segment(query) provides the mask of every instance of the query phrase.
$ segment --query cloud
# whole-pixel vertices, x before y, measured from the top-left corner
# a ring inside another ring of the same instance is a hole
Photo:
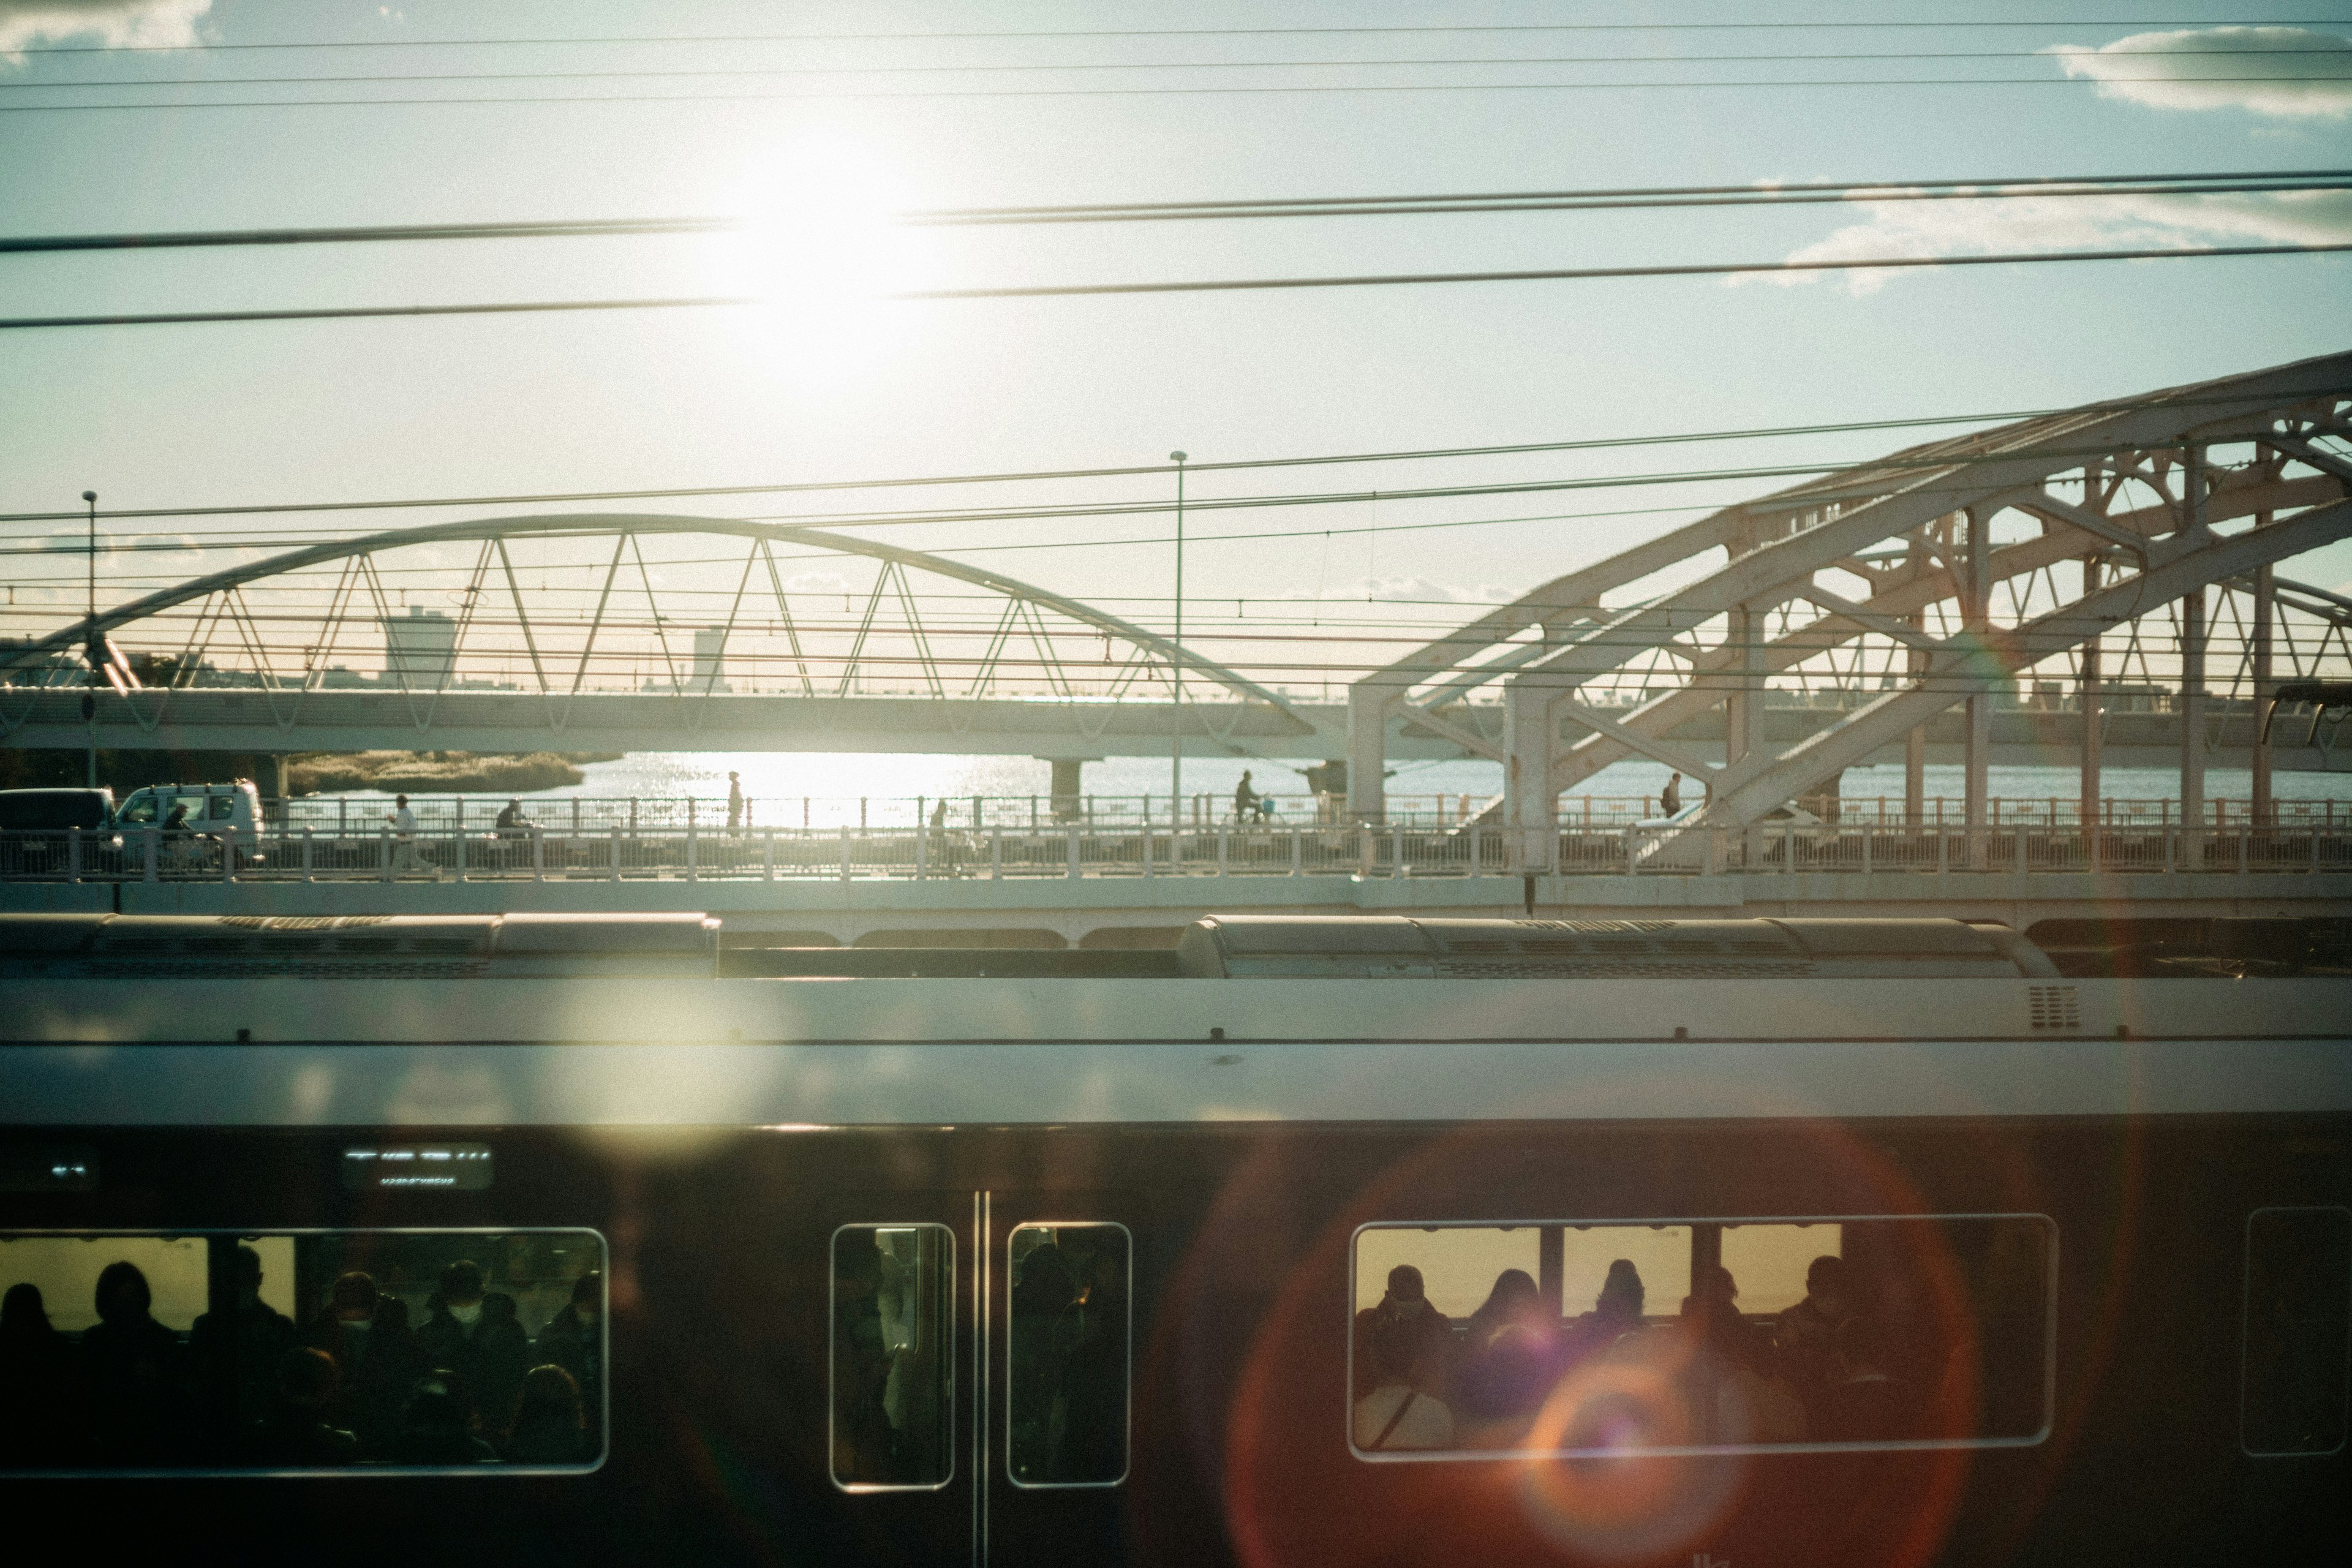
[[[2352,38],[2289,26],[2226,26],[2135,35],[2099,47],[2061,45],[2051,50],[2068,77],[2097,82],[2098,96],[2158,109],[2198,110],[2234,108],[2273,118],[2340,119],[2352,114]]]
[[[32,43],[92,36],[107,46],[185,47],[198,42],[195,23],[208,12],[213,0],[0,0],[0,56],[22,64],[22,50]]]
[[[1871,202],[1857,204],[1867,218],[1789,254],[1790,261],[1815,262],[1867,258],[1929,258],[2079,250],[2179,248],[2215,245],[2317,245],[2352,242],[2352,191],[2323,190],[2307,192],[2171,195]],[[1856,296],[1875,292],[1898,274],[1882,270],[1844,273],[1843,287]],[[1766,281],[1792,286],[1840,274],[1795,272],[1738,274],[1733,283]]]

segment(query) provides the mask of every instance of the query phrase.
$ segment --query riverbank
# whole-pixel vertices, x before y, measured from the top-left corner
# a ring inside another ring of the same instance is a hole
[[[419,794],[478,793],[534,793],[576,787],[585,780],[584,764],[619,761],[619,753],[562,753],[545,752],[509,755],[375,751],[355,753],[299,755],[288,761],[287,789],[293,795],[354,791],[398,791]]]

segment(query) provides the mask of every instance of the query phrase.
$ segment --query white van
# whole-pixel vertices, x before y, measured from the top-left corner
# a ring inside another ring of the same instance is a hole
[[[180,831],[236,847],[240,862],[258,862],[263,820],[257,788],[251,779],[225,784],[171,784],[141,788],[129,794],[115,818],[128,846],[137,846],[149,826],[165,829],[174,838]]]

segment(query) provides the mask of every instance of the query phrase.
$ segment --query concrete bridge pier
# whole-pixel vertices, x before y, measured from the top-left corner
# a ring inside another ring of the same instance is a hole
[[[1072,821],[1080,816],[1084,806],[1082,771],[1083,763],[1101,758],[1043,758],[1051,767],[1050,805],[1053,818],[1057,821]]]

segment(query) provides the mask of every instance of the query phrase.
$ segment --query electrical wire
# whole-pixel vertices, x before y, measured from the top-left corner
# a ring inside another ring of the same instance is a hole
[[[1600,82],[1327,84],[1201,87],[958,89],[922,90],[500,95],[246,100],[0,105],[0,114],[354,107],[431,107],[551,104],[814,102],[1292,95],[1517,92],[1605,92],[1632,90],[1981,87],[2113,87],[2138,81],[2163,84],[2261,84],[2268,86],[2352,81],[2352,74],[2325,74],[2172,77],[1972,77],[1827,79],[1664,79]]]
[[[2044,50],[1913,51],[1690,55],[1542,56],[1294,60],[1241,60],[989,63],[906,66],[826,66],[676,68],[579,70],[314,74],[286,76],[120,78],[0,83],[0,91],[48,91],[98,89],[710,79],[961,75],[1087,71],[1412,69],[1501,67],[1947,60],[1951,59],[2051,59]],[[2145,58],[2167,59],[2289,56],[2323,58],[2332,51],[2260,47],[2101,50],[2101,59]]]
[[[1656,265],[1628,267],[1056,285],[1032,285],[903,290],[875,296],[891,301],[935,301],[1090,297],[1424,285],[1906,269],[1925,268],[2314,255],[2352,250],[2352,242],[2321,244],[2116,248],[2084,251]],[[748,307],[773,302],[758,296],[687,296],[631,299],[130,313],[0,318],[0,331],[345,320],[566,313]]]
[[[1231,200],[912,210],[890,220],[917,227],[1545,211],[1577,211],[1933,200],[1969,200],[2193,194],[2269,194],[2352,188],[2352,169],[2313,170],[1861,182],[1803,182],[1761,187],[1752,184],[1423,195],[1367,197],[1246,198]],[[737,232],[754,226],[745,220],[719,216],[357,226],[0,237],[0,254],[146,248],[191,248],[422,241],[649,237]]]

